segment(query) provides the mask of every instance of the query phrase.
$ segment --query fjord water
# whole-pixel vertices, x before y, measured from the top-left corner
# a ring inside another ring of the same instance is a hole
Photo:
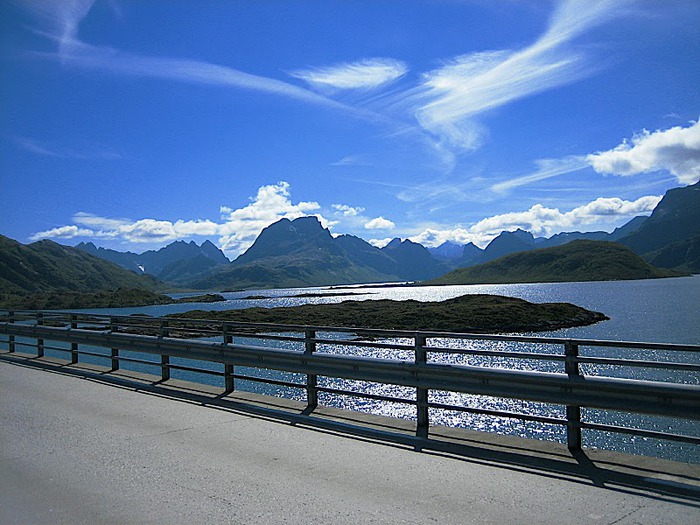
[[[606,314],[610,320],[588,326],[535,334],[544,337],[555,337],[690,344],[700,344],[700,276],[678,278],[629,281],[423,287],[383,287],[357,286],[339,289],[317,288],[253,291],[225,293],[226,302],[207,304],[183,304],[137,308],[90,310],[99,313],[124,315],[139,313],[157,316],[196,309],[221,310],[255,307],[274,307],[304,304],[379,299],[438,301],[467,294],[494,294],[521,298],[534,302],[568,302]],[[489,431],[565,442],[564,429],[559,426],[525,423],[516,419],[487,417],[466,413],[431,410],[431,422]],[[615,434],[584,431],[584,445],[691,462],[700,462],[695,446]],[[515,412],[531,412],[557,418],[564,417],[564,407],[506,399],[433,392],[430,401]],[[584,420],[700,436],[700,423],[589,410],[584,412]],[[700,384],[700,374],[588,365],[582,368],[583,373],[590,375],[611,375],[640,379]],[[328,405],[414,419],[415,408],[406,405],[361,399],[321,395],[321,402]],[[523,362],[459,356],[440,356],[434,359],[472,365],[559,371],[560,364]],[[318,378],[321,385],[337,388],[353,388],[376,394],[415,399],[415,393],[406,388]],[[605,349],[609,356],[632,359],[657,359],[697,363],[700,355],[682,352],[664,353],[647,350],[617,350]],[[518,345],[494,342],[472,342],[470,347],[538,352],[563,352],[560,346],[534,345]],[[303,399],[303,392],[238,380],[236,388]],[[218,384],[221,378],[174,371],[173,377]],[[256,370],[255,375],[302,382],[301,376]],[[308,292],[358,294],[353,296],[293,297]],[[324,345],[323,352],[345,352],[342,346]],[[582,348],[581,355],[602,355],[597,348]],[[398,355],[381,354],[385,358],[403,358]],[[277,344],[257,341],[253,344]],[[252,295],[265,298],[246,299]],[[246,340],[237,338],[237,342],[245,344]]]

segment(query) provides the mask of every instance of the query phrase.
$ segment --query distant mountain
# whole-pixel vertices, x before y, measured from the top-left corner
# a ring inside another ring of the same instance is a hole
[[[308,216],[292,220],[282,219],[263,229],[252,245],[233,262],[237,267],[253,262],[272,257],[282,257],[297,253],[319,250],[326,250],[332,255],[343,255],[343,250],[335,245],[334,240],[329,230],[324,228],[316,217]]]
[[[394,280],[399,278],[397,274],[396,262],[391,256],[360,238],[352,235],[341,235],[335,238],[335,244],[345,251],[355,264],[362,266],[371,268],[378,272],[385,277],[380,280]]]
[[[387,272],[393,271],[395,262],[367,242],[352,236],[342,236],[335,238],[321,224],[316,217],[302,217],[294,220],[282,219],[264,229],[249,249],[230,264],[213,270],[208,274],[189,282],[188,286],[199,289],[238,289],[316,286],[388,281],[397,281],[399,276]]]
[[[93,242],[81,242],[75,246],[75,248],[102,259],[116,264],[128,270],[138,273],[144,273],[143,267],[138,264],[138,254],[131,252],[120,252],[115,250],[98,247]]]
[[[334,238],[328,229],[324,228],[316,217],[302,217],[294,220],[283,219],[265,228],[248,250],[229,265],[216,268],[206,274],[187,282],[188,287],[200,289],[232,289],[315,286],[377,282],[411,281],[435,277],[446,273],[450,267],[433,257],[425,247],[407,240],[396,239],[380,250],[356,236],[342,235]]]
[[[479,261],[481,263],[487,262],[512,253],[523,251],[531,250],[535,248],[535,240],[532,234],[521,229],[512,232],[504,231],[490,242],[485,249]]]
[[[458,259],[463,255],[464,246],[450,241],[445,241],[444,243],[436,247],[428,248],[428,250],[432,256],[440,260],[447,261]]]
[[[411,241],[407,239],[402,241],[397,238],[392,241],[380,250],[395,261],[395,273],[402,280],[408,281],[429,279],[443,274],[451,268],[445,263],[434,258],[426,248],[420,244]]]
[[[622,226],[615,228],[615,230],[609,234],[609,236],[606,240],[615,242],[624,237],[634,232],[640,228],[649,218],[645,216],[637,216]]]
[[[47,239],[26,245],[0,235],[0,293],[30,293],[67,291],[88,292],[111,290],[122,288],[137,288],[153,290],[161,284],[151,276],[138,275],[119,266],[75,248],[63,246]]]
[[[98,248],[91,242],[77,244],[76,248],[119,265],[126,269],[139,273],[146,273],[157,277],[162,280],[176,284],[184,281],[198,274],[209,271],[213,267],[217,265],[224,265],[230,262],[223,252],[207,239],[200,247],[194,242],[176,241],[158,250],[151,250],[138,254],[131,252],[120,252],[112,249]]]
[[[693,272],[700,272],[700,259],[697,255],[697,238],[700,233],[700,182],[693,185],[669,190],[656,207],[649,218],[635,231],[619,239],[620,243],[628,247],[648,260],[653,260],[664,267],[684,269]]]
[[[458,260],[453,262],[453,265],[458,268],[463,267],[471,266],[479,263],[482,259],[484,251],[471,242],[463,246],[463,250],[461,256]]]
[[[680,274],[667,270],[661,270],[650,265],[630,250],[616,243],[602,241],[576,240],[562,246],[546,248],[511,254],[487,263],[467,268],[458,269],[444,276],[424,284],[497,284],[543,282],[563,282],[642,279],[676,276]]]

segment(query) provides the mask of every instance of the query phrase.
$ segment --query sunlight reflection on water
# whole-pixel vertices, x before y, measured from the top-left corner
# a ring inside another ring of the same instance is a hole
[[[125,315],[139,313],[157,316],[197,309],[214,311],[255,307],[269,308],[314,303],[337,303],[349,300],[376,300],[381,299],[439,301],[467,294],[497,294],[520,298],[535,302],[570,302],[608,315],[611,319],[594,325],[532,335],[548,337],[578,338],[700,344],[700,276],[682,278],[640,281],[427,287],[387,287],[315,288],[235,292],[225,293],[226,302],[205,304],[184,304],[138,308],[89,310],[97,313]],[[446,425],[559,441],[565,440],[564,430],[561,426],[434,408],[430,412],[431,424]],[[649,440],[602,432],[584,432],[584,443],[589,446],[653,455],[685,461],[700,461],[693,446]],[[435,391],[430,391],[430,402],[482,409],[534,414],[562,419],[565,407],[524,401]],[[429,362],[563,373],[563,363],[545,360],[517,360],[506,357],[429,353]],[[592,421],[601,421],[629,426],[700,435],[700,423],[587,410],[585,414]],[[320,393],[321,404],[408,419],[415,419],[415,407],[404,404]],[[584,374],[700,384],[699,374],[588,364],[581,364],[581,370]],[[442,348],[503,351],[522,351],[546,354],[562,353],[561,347],[550,345],[430,338],[428,345]],[[319,385],[331,388],[353,390],[370,394],[415,400],[415,391],[402,387],[319,377]],[[414,360],[414,351],[364,348],[329,343],[318,345],[317,352],[403,360]],[[613,349],[613,357],[649,360],[658,359],[697,363],[700,356],[687,353]],[[305,400],[305,394],[302,390],[237,380],[237,388]],[[238,368],[237,372],[247,372],[260,377],[304,383],[304,375]],[[223,386],[223,378],[174,372],[173,376]],[[610,355],[611,349],[580,347],[581,355],[594,356]],[[280,343],[237,337],[237,343],[280,347]],[[344,296],[294,297],[310,293],[352,293],[361,295]],[[412,345],[411,339],[393,339],[384,342]],[[318,333],[318,337],[346,338],[350,335]],[[286,343],[283,347],[301,350],[301,343]],[[260,299],[247,299],[254,295],[265,296]],[[149,366],[124,364],[133,368]],[[203,366],[192,361],[188,366]]]

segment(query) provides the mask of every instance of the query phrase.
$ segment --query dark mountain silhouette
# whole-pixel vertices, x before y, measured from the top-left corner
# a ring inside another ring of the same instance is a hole
[[[590,240],[615,241],[631,233],[647,220],[647,217],[640,216],[634,218],[624,225],[609,233],[603,231],[585,232],[564,232],[547,237],[535,237],[529,232],[520,229],[513,231],[502,231],[483,251],[472,243],[462,246],[463,252],[459,257],[449,257],[444,254],[453,254],[455,244],[448,241],[439,247],[430,249],[431,253],[454,268],[462,268],[484,263],[509,254],[541,248],[559,246],[566,244],[575,240]]]
[[[697,257],[697,238],[700,233],[700,182],[693,185],[669,190],[656,207],[649,218],[635,231],[619,239],[620,243],[628,247],[648,260],[654,260],[665,267],[672,268],[682,268],[695,272],[700,272],[700,257]]]
[[[357,264],[371,268],[383,275],[388,276],[393,276],[394,279],[398,278],[396,271],[396,261],[390,256],[361,238],[350,235],[341,235],[335,239],[335,243],[346,252],[351,259]]]
[[[479,261],[481,263],[487,262],[496,259],[505,255],[517,252],[531,250],[535,248],[535,240],[532,234],[521,229],[512,232],[504,231],[490,242],[485,249]]]
[[[402,280],[408,281],[429,279],[443,274],[451,268],[448,265],[434,258],[426,248],[420,244],[411,241],[407,239],[402,241],[396,238],[380,250],[395,261],[395,273]]]
[[[427,249],[436,259],[447,261],[458,259],[463,255],[464,246],[450,241],[446,241],[439,246]]]
[[[508,255],[487,263],[467,268],[460,269],[423,284],[493,284],[547,282],[564,282],[637,279],[668,277],[681,275],[672,271],[653,267],[627,248],[616,243],[604,241],[576,240],[562,246],[532,250]]]
[[[120,252],[112,249],[98,248],[91,242],[77,244],[76,248],[103,259],[117,264],[131,271],[153,275],[162,280],[174,283],[184,281],[194,276],[209,271],[213,266],[226,264],[230,262],[223,252],[207,239],[200,247],[194,242],[176,241],[158,250],[151,250],[138,254],[131,252]]]
[[[353,236],[341,236],[335,239],[316,217],[302,217],[294,220],[283,219],[265,228],[248,250],[227,266],[215,269],[208,274],[188,282],[189,287],[201,289],[233,289],[317,286],[339,284],[348,284],[398,280],[398,276],[388,273],[393,270],[394,261],[384,256],[381,251],[365,241]]]
[[[114,263],[128,270],[138,273],[144,273],[143,269],[138,262],[138,254],[131,252],[122,252],[110,249],[106,249],[101,247],[97,247],[94,243],[90,242],[85,243],[81,242],[74,247],[89,254]]]
[[[609,234],[609,236],[606,240],[615,242],[639,229],[649,218],[645,216],[637,216],[632,219],[624,225],[617,228]]]
[[[357,237],[345,235],[334,238],[328,229],[324,228],[316,217],[303,217],[293,220],[283,219],[265,228],[248,250],[229,265],[214,269],[207,274],[187,282],[188,286],[201,289],[233,289],[279,287],[293,287],[380,282],[411,281],[435,277],[449,270],[448,266],[434,258],[424,246],[407,240],[403,241],[396,239],[382,249],[377,248]]]

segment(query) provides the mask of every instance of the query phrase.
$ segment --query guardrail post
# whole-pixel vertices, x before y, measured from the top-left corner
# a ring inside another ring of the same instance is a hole
[[[71,364],[77,364],[79,359],[78,343],[72,342],[71,345]],[[77,329],[77,315],[70,315],[70,330]]]
[[[111,362],[111,370],[114,371],[119,370],[119,348],[111,348],[110,352]],[[118,331],[118,325],[113,318],[110,318],[110,331],[113,333]]]
[[[416,435],[421,438],[427,438],[429,433],[429,424],[428,388],[417,387],[416,392],[417,422]],[[425,349],[426,341],[426,337],[416,333],[415,340],[415,365],[427,364],[427,354]]]
[[[225,362],[224,367],[225,393],[229,393],[233,392],[235,388],[234,379],[234,365],[226,363]],[[223,340],[225,345],[233,344],[233,336],[228,334],[228,327],[224,322],[222,326]]]
[[[162,381],[166,381],[170,379],[170,369],[169,367],[170,363],[169,359],[169,355],[161,354],[161,375]],[[160,319],[160,338],[164,338],[169,336],[168,321],[164,319]]]
[[[318,405],[317,374],[307,374],[307,385],[306,389],[307,395],[307,409],[315,409]],[[313,330],[305,330],[305,348],[304,355],[312,355],[316,350],[316,343],[314,340],[316,336],[316,332]]]
[[[581,407],[577,405],[566,405],[567,434],[567,447],[571,450],[580,450],[582,445],[581,424]],[[578,359],[579,351],[578,345],[570,341],[566,341],[564,346],[565,354],[565,372],[570,379],[580,376]]]
[[[44,338],[37,338],[37,357],[44,357],[45,352],[44,351]],[[39,326],[43,325],[43,312],[37,312],[36,317],[36,324]]]
[[[8,338],[8,350],[11,354],[15,352],[15,336],[13,335],[9,335]],[[13,324],[15,321],[15,315],[14,311],[8,311],[8,323]]]

